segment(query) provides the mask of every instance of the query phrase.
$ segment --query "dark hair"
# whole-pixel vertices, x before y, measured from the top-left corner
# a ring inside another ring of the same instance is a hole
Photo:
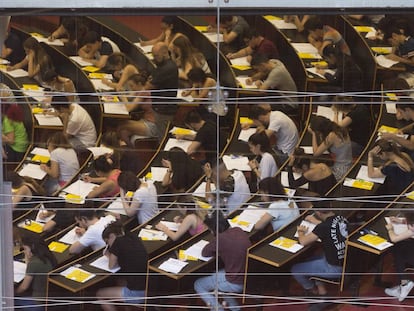
[[[29,37],[24,41],[23,46],[26,49],[34,50],[36,52],[43,48],[41,46],[37,39],[33,37]]]
[[[260,65],[269,61],[269,59],[266,55],[259,53],[254,53],[251,60],[251,63],[250,63],[252,67]]]
[[[58,77],[58,75],[54,69],[50,68],[51,69],[46,70],[42,72],[41,71],[42,80],[45,82],[50,82],[56,78]]]
[[[132,81],[133,83],[138,84],[145,85],[148,79],[148,75],[147,72],[139,72],[141,73],[134,74],[128,78],[128,81]]]
[[[311,129],[319,134],[322,140],[326,140],[326,139],[329,134],[329,133],[334,132],[343,142],[348,136],[348,132],[346,128],[343,128],[339,126],[339,125],[325,117],[316,115],[311,118],[310,125]]]
[[[392,26],[385,30],[383,40],[387,40],[391,38],[393,34],[402,35],[404,34],[404,31],[399,27],[395,25]]]
[[[194,67],[188,72],[188,76],[187,74],[189,80],[196,83],[203,83],[206,81],[207,77],[206,73],[199,67]]]
[[[255,106],[252,106],[249,112],[249,118],[253,120],[258,120],[259,117],[263,115],[267,115],[269,112],[269,111],[258,105],[253,105]]]
[[[22,107],[18,104],[8,104],[8,107],[5,114],[7,118],[11,120],[12,121],[19,122],[23,122],[24,120],[24,112]]]
[[[40,72],[49,70],[49,69],[53,68],[53,63],[50,57],[43,48],[41,44],[33,37],[29,37],[24,41],[23,46],[25,49],[29,49],[34,51],[34,63],[35,65],[39,65],[41,69]]]
[[[263,152],[267,152],[271,153],[272,151],[271,152],[270,142],[268,137],[264,131],[263,132],[257,133],[255,133],[249,137],[248,142],[249,143],[255,146],[258,145],[260,145],[260,151]]]
[[[114,234],[117,236],[121,236],[125,234],[124,228],[123,227],[122,222],[118,221],[114,221],[116,222],[111,223],[103,230],[102,235],[102,239],[104,239],[104,240],[109,238],[110,234]]]
[[[21,187],[25,183],[27,183],[31,185],[37,193],[37,194],[42,196],[46,195],[46,191],[44,189],[37,181],[30,177],[26,176],[21,176],[17,173],[14,171],[8,171],[5,180],[11,182],[12,184],[12,188],[16,189]]]
[[[304,25],[304,29],[308,31],[314,31],[318,29],[323,29],[324,24],[322,22],[318,17],[311,17],[306,21]]]
[[[221,15],[219,19],[220,23],[221,24],[225,23],[230,22],[233,20],[233,16],[231,15]]]
[[[400,98],[396,104],[396,108],[399,109],[404,110],[409,109],[414,111],[414,104],[413,99],[409,98]]]
[[[213,233],[215,236],[217,233],[221,233],[225,231],[229,228],[229,224],[220,210],[215,210],[212,214],[207,216],[204,222],[205,224]]]
[[[262,33],[258,31],[259,30],[252,28],[254,29],[249,29],[245,34],[244,38],[250,40],[253,38],[258,38],[256,37],[262,36]]]
[[[405,218],[406,218],[407,225],[414,225],[414,212],[410,211],[409,212],[405,212],[403,213]],[[409,206],[406,206],[406,208],[410,208],[411,210],[412,206],[411,205],[407,205]]]
[[[65,135],[61,132],[56,132],[48,139],[47,143],[52,145],[56,148],[57,148],[59,147],[67,149],[72,147],[71,146],[68,140]]]
[[[83,209],[77,210],[75,214],[75,218],[79,219],[83,219],[91,220],[98,217],[96,212],[94,209],[90,208],[85,208]]]
[[[179,18],[176,16],[164,16],[161,21],[163,23],[164,23],[169,26],[172,26],[171,32],[174,34],[179,32],[178,26]]]
[[[410,167],[411,171],[413,171],[414,169],[414,164],[410,157],[401,151],[396,144],[387,140],[383,139],[379,139],[375,144],[374,146],[378,146],[380,148],[380,152],[391,152],[393,153],[404,160]]]
[[[100,156],[94,160],[94,165],[95,171],[97,171],[105,173],[109,173],[114,167],[114,163],[111,157],[107,157],[106,155],[102,155]]]
[[[113,69],[114,67],[121,64],[123,69],[128,63],[127,59],[125,54],[121,52],[113,52],[108,58],[106,67]]]
[[[328,57],[332,55],[336,57],[337,58],[341,57],[343,54],[339,47],[335,44],[329,44],[325,46],[322,51],[322,56],[324,57]]]
[[[114,131],[108,131],[103,134],[101,140],[101,144],[103,144],[108,147],[117,148],[121,147],[120,146],[118,133]]]
[[[122,171],[118,177],[118,183],[119,187],[123,189],[125,192],[132,191],[134,192],[140,187],[141,183],[140,179],[134,174],[132,172],[128,171],[124,171],[123,173]]]
[[[83,46],[87,44],[92,44],[97,42],[101,42],[102,40],[101,36],[96,32],[94,31],[88,31],[83,37],[81,46]]]
[[[310,166],[311,158],[311,156],[306,154],[304,150],[304,149],[299,147],[295,149],[293,154],[295,158],[294,162],[293,163],[293,167],[297,168],[302,169],[304,165]]]
[[[26,245],[26,246],[30,247],[32,255],[38,257],[45,265],[48,261],[54,268],[57,264],[57,261],[53,253],[52,253],[43,239],[37,235],[33,233],[29,233],[27,232],[22,236],[21,241],[22,245]]]
[[[271,196],[270,200],[273,201],[278,201],[284,199],[286,199],[286,194],[284,188],[279,180],[279,178],[275,177],[270,177],[263,179],[259,184],[259,190],[263,191],[265,193],[270,195]]]
[[[192,110],[187,113],[187,114],[184,121],[186,125],[187,124],[192,124],[201,122],[203,120],[200,114],[195,110]]]
[[[201,54],[192,46],[191,42],[187,36],[183,35],[181,35],[172,41],[172,44],[177,47],[180,51],[180,59],[181,67],[185,67],[187,63],[191,64],[193,68],[199,66],[199,62],[197,60],[197,54]]]

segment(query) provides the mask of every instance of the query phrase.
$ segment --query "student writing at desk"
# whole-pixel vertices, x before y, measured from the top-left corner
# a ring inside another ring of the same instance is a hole
[[[191,89],[185,90],[182,92],[182,96],[191,96],[195,99],[203,99],[208,98],[209,94],[212,90],[212,89],[216,87],[216,83],[217,83],[215,79],[209,76],[199,67],[195,67],[190,70],[187,75],[189,80],[191,84]]]
[[[23,280],[15,290],[14,304],[19,310],[30,311],[41,311],[45,310],[45,299],[47,290],[47,281],[48,273],[53,270],[57,263],[55,257],[46,244],[40,237],[35,234],[26,233],[21,240],[23,247],[25,262],[27,265],[25,276]]]
[[[288,23],[294,23],[297,28],[298,32],[302,32],[305,30],[304,26],[307,21],[313,16],[309,15],[301,15],[303,16],[295,15],[287,15],[283,16],[284,21]]]
[[[129,63],[127,58],[125,54],[120,52],[117,52],[110,55],[107,60],[106,69],[110,70],[114,78],[114,81],[104,78],[102,80],[103,83],[113,88],[117,91],[121,91],[129,88],[126,87],[127,81],[134,75],[140,73],[134,64]]]
[[[85,24],[82,22],[80,17],[67,16],[63,16],[57,29],[51,33],[48,39],[53,42],[54,40],[59,39],[63,42],[68,51],[70,55],[76,54],[76,52],[79,48],[79,42],[82,41],[83,36],[87,33],[88,30]]]
[[[196,280],[194,284],[194,289],[200,296],[208,307],[212,310],[223,310],[228,307],[231,310],[240,310],[237,300],[229,295],[224,294],[223,303],[220,304],[214,291],[218,291],[226,293],[241,293],[243,289],[243,284],[247,251],[251,244],[248,235],[241,229],[237,227],[233,228],[229,228],[229,224],[220,211],[214,211],[210,217],[206,219],[206,224],[215,236],[213,240],[202,249],[202,256],[208,257],[215,256],[220,257],[224,264],[224,269],[220,270],[216,273]]]
[[[170,45],[174,40],[180,36],[184,35],[179,31],[178,26],[179,21],[177,16],[164,16],[161,21],[161,33],[158,37],[151,40],[144,41],[144,40],[140,42],[142,46],[152,45],[156,45],[158,43],[165,43],[169,49],[171,49]]]
[[[386,226],[391,242],[395,243],[392,249],[395,267],[400,284],[394,287],[385,289],[385,293],[390,296],[397,298],[400,302],[404,301],[414,286],[414,283],[406,273],[405,269],[407,265],[413,265],[414,261],[412,255],[412,251],[414,244],[414,239],[411,238],[414,236],[414,212],[404,212],[404,218],[396,217],[390,217],[391,223],[387,223]],[[408,225],[406,231],[397,234],[394,230],[394,226],[395,224],[399,225],[404,224]]]
[[[140,304],[144,302],[145,294],[145,277],[147,270],[147,264],[148,256],[140,238],[135,234],[128,233],[122,228],[122,224],[116,222],[108,225],[102,233],[102,237],[107,246],[104,255],[108,257],[109,261],[108,268],[112,269],[118,266],[120,267],[120,273],[122,273],[126,283],[124,286],[117,286],[102,288],[97,291],[97,298],[103,301],[107,300],[111,300],[106,303],[100,304],[103,310],[108,311],[117,310],[113,300],[115,299],[124,300],[123,303],[130,304]]]
[[[76,89],[72,80],[66,77],[58,75],[54,69],[49,69],[41,73],[43,83],[42,84],[43,87],[48,88],[53,92],[60,92],[64,94],[68,102],[78,102],[78,97],[76,94]]]
[[[0,57],[9,61],[11,65],[14,65],[18,63],[24,59],[25,55],[25,54],[22,43],[19,37],[8,29],[6,37],[1,51],[1,55]]]
[[[110,55],[115,52],[119,52],[119,48],[112,42],[108,40],[103,40],[101,36],[94,31],[88,31],[82,39],[80,48],[78,51],[78,55],[84,59],[91,63],[95,66],[99,68],[104,68]]]
[[[11,182],[13,191],[12,195],[12,199],[13,207],[18,207],[29,208],[37,203],[42,200],[46,193],[45,189],[40,185],[33,179],[29,177],[23,177],[13,171],[8,171],[5,180]]]

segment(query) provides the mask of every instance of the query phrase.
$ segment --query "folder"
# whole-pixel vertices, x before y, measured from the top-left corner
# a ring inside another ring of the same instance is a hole
[[[69,245],[54,241],[48,245],[48,247],[50,250],[50,251],[58,253],[63,253],[69,246]]]
[[[88,72],[95,72],[100,70],[100,68],[93,66],[86,66],[81,69]]]
[[[32,161],[35,162],[45,163],[49,162],[50,158],[49,156],[45,156],[37,154],[36,155],[32,157]]]

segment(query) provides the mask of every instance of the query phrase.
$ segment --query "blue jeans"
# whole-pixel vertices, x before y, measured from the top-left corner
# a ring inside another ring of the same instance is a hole
[[[16,310],[25,311],[44,311],[45,309],[46,308],[42,305],[38,305],[39,302],[38,302],[34,300],[29,297],[15,297],[14,300],[14,306],[17,307]]]
[[[219,304],[217,295],[215,295],[214,291],[218,291],[230,293],[241,293],[243,289],[243,284],[235,284],[230,282],[226,279],[224,270],[221,270],[216,273],[209,276],[198,279],[195,281],[194,286],[195,291],[198,293],[203,301],[214,310],[224,310],[222,305]],[[224,296],[223,298],[227,305],[229,309],[235,311],[240,309],[236,299],[232,297],[228,296]]]
[[[321,277],[329,279],[334,279],[340,277],[342,272],[342,266],[337,266],[329,264],[324,256],[314,258],[309,261],[304,262],[296,264],[291,268],[291,272],[293,276],[300,285],[306,290],[312,289],[316,284],[308,278],[313,277]]]

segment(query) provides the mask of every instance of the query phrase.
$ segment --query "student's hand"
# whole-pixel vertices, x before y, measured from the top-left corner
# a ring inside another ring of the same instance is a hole
[[[167,226],[164,225],[160,223],[156,224],[155,227],[156,229],[164,232],[168,229]]]
[[[258,168],[258,164],[256,160],[250,160],[248,163],[249,167],[253,170]]]
[[[387,223],[385,226],[387,230],[393,230],[393,224],[391,223]]]
[[[374,156],[378,155],[379,151],[380,153],[380,148],[379,146],[375,146],[374,148],[369,151],[369,156]]]
[[[84,175],[83,177],[82,175],[82,179],[84,182],[88,182],[88,183],[92,182],[93,177],[92,179],[92,177],[88,175]]]
[[[313,223],[317,223],[318,221],[318,219],[313,215],[307,215],[305,218],[306,221]]]
[[[396,135],[392,133],[384,132],[382,133],[381,134],[381,138],[387,140],[393,141],[395,139]]]
[[[7,66],[6,69],[7,71],[11,71],[15,70],[15,67],[13,66]]]
[[[161,162],[163,166],[171,170],[172,169],[172,165],[170,161],[165,159],[162,159]]]
[[[103,80],[101,80],[103,84],[104,84],[108,86],[112,83],[111,82],[109,79],[103,78],[101,79]]]
[[[306,226],[298,226],[297,229],[298,232],[301,232],[305,234],[307,233],[308,229]]]
[[[289,156],[288,166],[293,166],[295,160],[295,156],[293,154]]]
[[[326,71],[325,70],[320,68],[316,68],[316,72],[319,74],[324,75]]]
[[[45,164],[40,164],[40,169],[43,171],[47,172],[48,166]]]
[[[315,133],[310,126],[307,128],[307,130],[308,132],[313,135]]]
[[[250,128],[252,126],[248,123],[241,123],[241,128],[242,130],[246,130]]]
[[[184,96],[185,97],[190,95],[191,94],[191,90],[186,90],[182,91],[182,96]]]
[[[79,236],[82,236],[85,232],[86,230],[83,228],[78,227],[75,229],[75,233]]]
[[[398,217],[392,216],[390,218],[391,223],[400,224],[405,224],[406,222],[406,220],[407,219]]]
[[[263,85],[263,81],[259,80],[257,80],[257,82],[256,80],[254,84],[257,85],[255,86],[259,88],[260,87]]]
[[[210,32],[214,30],[216,28],[214,26],[210,25],[207,26],[207,31]]]
[[[246,85],[252,85],[253,83],[253,82],[252,78],[247,78],[245,82],[246,82]]]
[[[178,223],[182,223],[183,219],[183,217],[181,216],[175,216],[173,219],[174,222],[180,224]]]
[[[210,163],[206,163],[204,166],[204,172],[207,178],[211,178],[212,173],[212,169]]]
[[[236,53],[229,53],[225,56],[229,59],[231,59],[235,58],[234,55]]]

